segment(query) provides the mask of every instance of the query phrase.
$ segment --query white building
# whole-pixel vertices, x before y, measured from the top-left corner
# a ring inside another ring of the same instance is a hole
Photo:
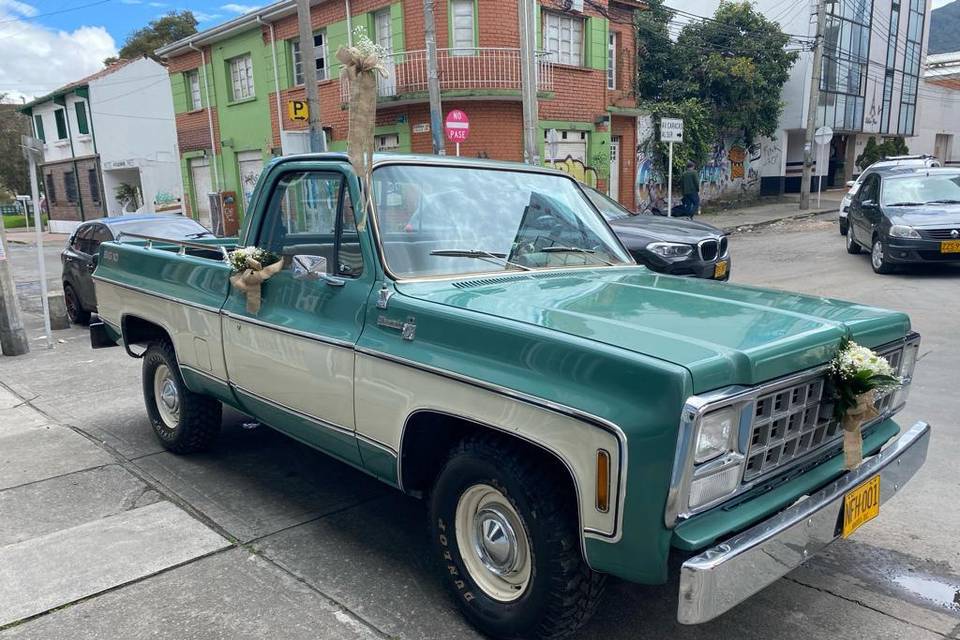
[[[825,5],[827,10],[820,98],[816,113],[817,126],[829,125],[835,132],[833,141],[820,152],[815,174],[823,177],[824,185],[839,185],[856,173],[855,160],[870,137],[902,136],[908,139],[918,134],[917,103],[922,65],[925,56],[931,0],[836,0]],[[800,189],[813,54],[804,51],[794,66],[781,95],[785,105],[778,130],[773,137],[747,153],[748,168],[738,167],[740,175],[756,174],[762,193],[796,192]],[[816,33],[815,0],[791,3],[780,0],[755,0],[754,6],[769,19],[779,23],[783,31],[798,38],[813,41]],[[719,0],[669,0],[668,5],[688,13],[711,17],[719,4]]]
[[[932,55],[927,57],[926,66],[920,85],[916,137],[908,141],[911,153],[924,153],[936,156],[947,166],[960,166],[960,93],[960,51],[956,52]]]
[[[171,89],[166,69],[154,60],[145,57],[119,62],[35,100],[20,109],[33,120],[34,136],[44,141],[44,161],[41,168],[52,232],[69,233],[83,220],[126,213],[181,212],[182,187]]]

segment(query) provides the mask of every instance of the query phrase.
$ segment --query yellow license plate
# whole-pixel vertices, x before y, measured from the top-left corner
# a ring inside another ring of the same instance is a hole
[[[960,240],[946,240],[941,242],[940,247],[940,253],[960,253]]]
[[[880,476],[877,475],[850,491],[844,498],[844,507],[842,537],[847,538],[862,525],[879,515],[880,499]]]
[[[714,279],[720,279],[726,276],[728,271],[728,267],[729,263],[726,261],[722,261],[715,264],[714,275]]]

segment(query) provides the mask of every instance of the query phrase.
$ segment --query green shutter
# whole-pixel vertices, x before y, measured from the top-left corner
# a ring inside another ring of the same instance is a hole
[[[75,102],[75,109],[78,126],[78,133],[84,135],[89,134],[89,128],[86,110],[84,102]]]
[[[606,19],[597,17],[588,17],[586,23],[586,46],[584,66],[595,69],[606,70],[607,66],[608,22]]]
[[[397,2],[390,5],[391,19],[392,42],[393,48],[395,52],[405,51],[405,44],[403,18],[403,12],[402,3]]]
[[[188,102],[189,89],[188,72],[175,74],[170,77],[172,97],[175,113],[184,113],[190,110],[190,106]]]
[[[346,20],[330,24],[326,28],[326,32],[328,52],[328,64],[330,68],[330,78],[338,78],[341,66],[342,66],[336,57],[336,53],[341,46],[346,47],[348,44],[348,33]],[[292,77],[292,70],[290,76]]]
[[[55,111],[55,117],[58,139],[62,140],[68,138],[67,133],[65,116],[65,112],[62,108]]]
[[[46,142],[42,118],[39,114],[34,116],[34,120],[35,124],[37,138],[44,142]]]

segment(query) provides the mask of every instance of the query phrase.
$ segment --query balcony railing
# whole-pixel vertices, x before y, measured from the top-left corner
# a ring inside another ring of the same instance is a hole
[[[485,48],[437,49],[437,66],[441,91],[460,90],[502,90],[521,91],[520,50],[513,48]],[[383,63],[388,76],[378,78],[378,94],[382,99],[428,92],[426,50],[415,50],[391,53]],[[537,52],[537,85],[538,91],[553,91],[553,66],[547,52]],[[340,95],[343,102],[349,101],[349,80],[345,74],[340,74]]]

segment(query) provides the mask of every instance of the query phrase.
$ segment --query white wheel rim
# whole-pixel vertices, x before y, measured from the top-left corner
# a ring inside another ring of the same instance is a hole
[[[852,248],[855,244],[854,241],[852,229],[848,229],[848,234],[847,232],[846,240],[848,248]]]
[[[874,242],[871,253],[872,262],[874,267],[878,269],[882,267],[883,263],[883,251],[882,246],[879,240]]]
[[[153,384],[155,403],[162,421],[168,429],[175,429],[179,426],[180,406],[180,394],[176,381],[169,367],[165,364],[161,364],[155,369]]]
[[[528,536],[521,518],[505,495],[487,483],[470,486],[461,496],[456,507],[455,526],[458,549],[471,578],[486,595],[500,602],[511,602],[523,596],[530,581],[532,565]]]

